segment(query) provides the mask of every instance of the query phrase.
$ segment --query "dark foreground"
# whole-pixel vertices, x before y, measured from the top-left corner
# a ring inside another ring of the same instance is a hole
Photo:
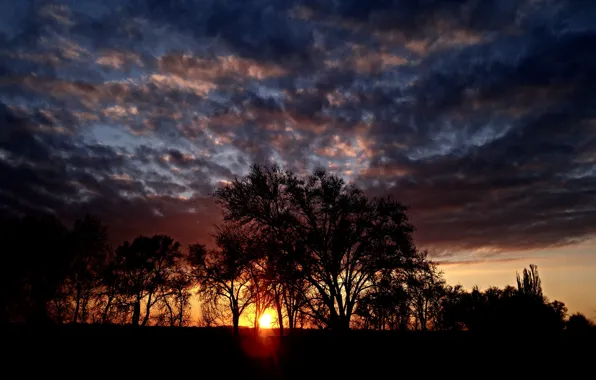
[[[304,331],[293,337],[256,336],[248,329],[241,338],[235,339],[227,329],[175,328],[112,326],[71,326],[36,328],[23,326],[2,327],[2,341],[1,368],[5,374],[21,377],[66,378],[197,379],[382,379],[451,377],[466,378],[529,378],[561,376],[587,378],[594,375],[596,360],[596,338],[593,333],[577,335],[562,334],[547,336],[543,335],[517,334],[474,335],[469,333],[402,333],[357,331],[341,334],[325,331]]]

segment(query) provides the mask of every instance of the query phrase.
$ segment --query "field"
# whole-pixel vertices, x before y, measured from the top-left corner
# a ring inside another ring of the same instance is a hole
[[[568,377],[575,373],[585,378],[594,374],[593,365],[595,358],[595,335],[572,336],[563,334],[552,336],[513,335],[509,336],[474,335],[467,333],[407,333],[356,331],[340,334],[329,331],[300,331],[294,336],[280,338],[271,334],[275,331],[264,331],[258,337],[249,329],[241,331],[241,338],[235,339],[227,328],[167,328],[157,327],[135,328],[124,326],[70,326],[39,327],[13,326],[2,328],[3,344],[2,366],[5,372],[26,377],[62,378],[66,377],[101,378],[120,378],[273,379],[361,379],[457,377],[515,378],[559,375]]]

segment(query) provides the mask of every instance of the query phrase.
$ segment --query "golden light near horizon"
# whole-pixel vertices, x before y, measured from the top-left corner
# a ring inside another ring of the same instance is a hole
[[[267,311],[263,313],[263,314],[259,319],[259,324],[260,328],[271,328],[273,323],[273,319],[272,315],[268,312]]]

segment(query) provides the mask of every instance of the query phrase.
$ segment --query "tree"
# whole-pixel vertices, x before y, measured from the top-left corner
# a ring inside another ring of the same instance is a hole
[[[524,268],[522,277],[520,277],[519,273],[516,273],[517,280],[518,294],[527,297],[539,299],[543,299],[543,294],[541,284],[541,280],[536,265],[530,263],[529,269]]]
[[[290,335],[292,335],[295,328],[306,304],[306,296],[309,291],[309,284],[303,277],[295,259],[291,256],[285,256],[277,255],[276,263],[273,267],[275,271],[276,276],[273,282],[275,299],[275,303],[278,309],[278,316],[280,328],[280,335],[283,335],[283,322],[281,309],[283,309],[287,318]]]
[[[444,289],[444,296],[441,300],[440,305],[440,311],[437,320],[436,328],[440,330],[460,331],[466,329],[464,322],[465,310],[463,307],[463,299],[469,294],[463,290],[465,289],[459,284],[454,286],[446,286]]]
[[[185,269],[182,265],[177,265],[168,281],[162,284],[161,294],[163,295],[161,299],[161,308],[162,312],[160,316],[164,323],[171,326],[177,326],[181,327],[185,325],[189,322],[190,314],[190,310],[191,288],[193,283],[189,273]]]
[[[411,296],[414,315],[415,324],[420,330],[425,331],[431,326],[436,326],[439,318],[441,301],[445,293],[445,282],[440,271],[435,264],[426,260],[426,252],[419,257],[419,262],[416,269],[408,278],[408,290]]]
[[[260,257],[254,257],[249,265],[250,277],[249,293],[252,300],[253,318],[254,316],[253,324],[255,331],[258,331],[260,318],[271,305],[274,298],[274,287],[275,283],[272,281],[271,270],[267,265],[267,261]]]
[[[344,330],[349,328],[352,315],[358,302],[365,291],[374,285],[373,278],[381,272],[401,268],[416,253],[411,236],[414,229],[407,219],[405,206],[389,198],[367,198],[360,189],[347,184],[340,178],[319,169],[306,178],[300,178],[288,171],[283,171],[277,166],[263,166],[255,165],[247,176],[217,190],[215,196],[223,207],[225,220],[248,226],[266,236],[272,237],[285,252],[279,252],[288,256],[295,247],[302,247],[296,262],[302,278],[313,288],[306,300],[311,317],[334,329]]]
[[[133,309],[131,321],[133,325],[146,325],[150,319],[151,308],[169,294],[163,289],[169,289],[176,269],[177,261],[181,256],[179,248],[180,244],[167,235],[156,235],[152,237],[139,236],[131,243],[126,242],[116,249],[117,272],[120,277],[120,293],[131,299],[128,303]],[[144,304],[144,317],[141,323],[141,310]]]
[[[567,315],[568,310],[565,304],[560,301],[556,300],[547,304],[550,309],[553,322],[552,322],[556,327],[556,331],[560,331],[564,329],[566,325],[566,321]]]
[[[2,273],[0,277],[0,322],[16,322],[39,323],[49,321],[51,317],[48,312],[48,306],[60,290],[60,285],[68,273],[72,250],[68,250],[68,229],[54,216],[46,216],[15,218],[5,221],[0,227],[0,234],[3,238]]]
[[[411,298],[406,289],[404,281],[393,276],[383,276],[377,280],[378,282],[375,287],[371,288],[360,300],[356,313],[361,318],[360,327],[367,329],[392,330],[407,330],[409,325],[412,314],[411,303]]]
[[[595,327],[594,323],[584,315],[580,313],[576,313],[571,315],[568,320],[566,324],[566,331],[574,333],[584,333],[589,330]]]
[[[107,255],[108,247],[107,228],[96,218],[87,215],[82,219],[76,220],[69,237],[70,243],[70,249],[72,249],[72,260],[70,264],[69,274],[64,284],[65,291],[73,305],[72,321],[76,323],[77,321],[85,322],[89,313],[88,307],[94,295],[94,291],[98,288],[98,283],[100,272],[105,264]]]
[[[117,319],[117,312],[120,308],[118,302],[124,287],[123,280],[120,276],[120,269],[118,260],[122,260],[122,257],[116,256],[114,251],[109,249],[110,253],[106,261],[106,263],[101,269],[99,273],[99,288],[97,292],[97,303],[99,316],[97,318],[100,323],[110,323]]]
[[[204,298],[200,305],[200,311],[199,326],[204,327],[211,327],[225,323],[225,317],[221,307],[213,300]]]
[[[288,239],[287,235],[284,241],[277,240],[268,235],[264,236],[261,230],[261,235],[257,237],[264,242],[262,252],[258,266],[261,270],[261,281],[265,282],[270,297],[269,302],[276,310],[280,336],[284,336],[284,320],[287,320],[289,331],[291,335],[298,323],[299,317],[305,304],[305,295],[308,291],[308,285],[301,273],[298,258],[304,250],[300,246],[299,240]],[[298,240],[298,243],[291,246],[282,246],[281,243]],[[288,230],[287,234],[293,233]]]
[[[202,244],[194,244],[189,247],[189,261],[192,268],[192,274],[199,285],[199,292],[207,302],[217,305],[223,299],[227,302],[232,318],[233,327],[235,336],[239,336],[239,320],[245,310],[253,301],[253,296],[251,292],[252,268],[252,260],[254,253],[252,244],[245,231],[230,225],[225,225],[217,227],[216,238],[217,249],[209,250]]]

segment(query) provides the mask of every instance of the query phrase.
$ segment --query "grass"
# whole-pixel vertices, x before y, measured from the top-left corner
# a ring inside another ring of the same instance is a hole
[[[527,373],[533,379],[540,375],[551,377],[559,373],[567,377],[587,369],[586,376],[594,371],[592,365],[596,351],[596,334],[576,335],[562,334],[545,336],[523,334],[475,335],[470,333],[428,332],[401,332],[351,331],[343,334],[319,330],[304,330],[291,337],[286,336],[281,339],[267,331],[256,337],[251,329],[241,329],[241,338],[235,339],[228,328],[181,328],[84,325],[41,326],[5,326],[0,330],[2,338],[2,367],[6,373],[47,378],[81,377],[85,378],[202,379],[382,379],[451,377],[500,378],[518,378]]]

